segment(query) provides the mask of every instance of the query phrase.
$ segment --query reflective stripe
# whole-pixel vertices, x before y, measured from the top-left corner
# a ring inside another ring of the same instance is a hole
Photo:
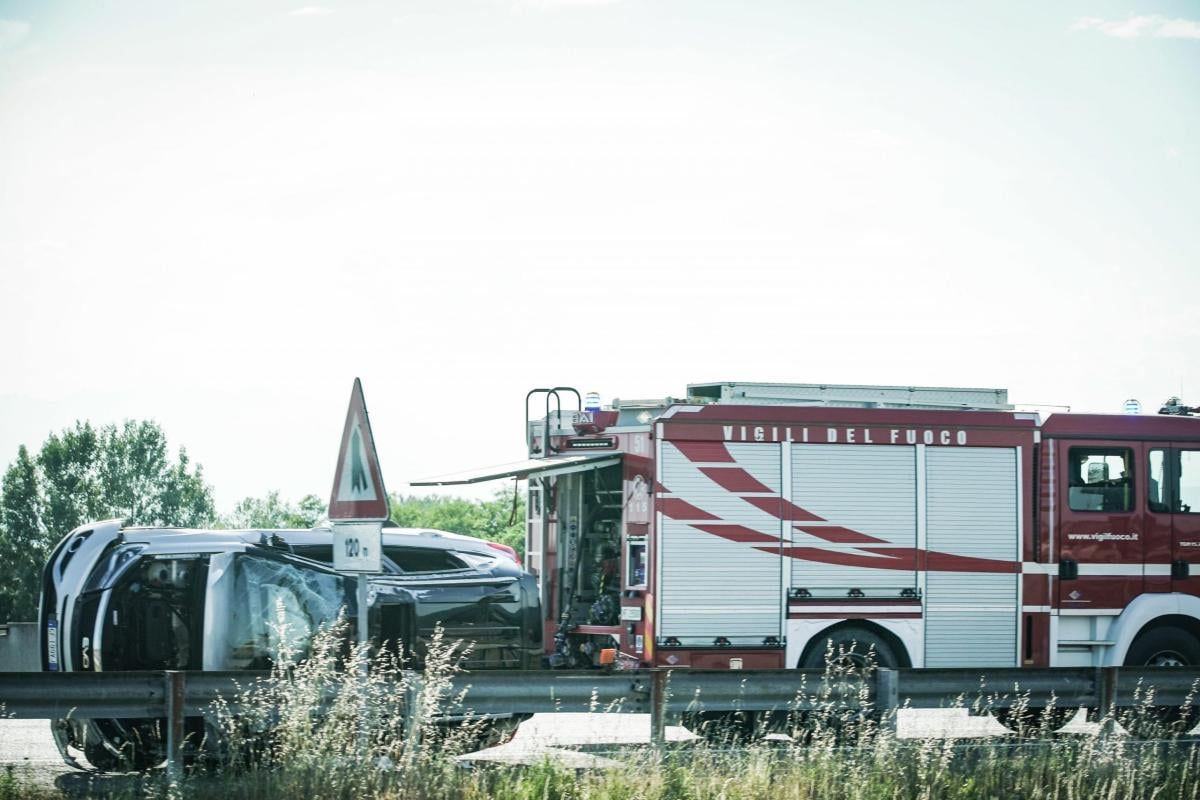
[[[1066,616],[1118,616],[1122,613],[1123,609],[1109,608],[1064,608],[1059,610],[1059,615]]]
[[[929,604],[926,609],[931,612],[1000,612],[1011,613],[1015,611],[1015,606],[1007,605],[986,605],[964,604]]]
[[[1093,563],[1078,563],[1079,576],[1141,577],[1146,576],[1170,576],[1172,567],[1168,564],[1114,563],[1099,564]],[[1026,574],[1057,575],[1059,570],[1059,564],[1047,564],[1031,562],[1023,562],[1021,571]]]
[[[794,604],[789,606],[789,612],[794,614],[819,613],[843,613],[866,614],[906,611],[920,612],[919,606],[898,604],[894,605],[820,605]]]

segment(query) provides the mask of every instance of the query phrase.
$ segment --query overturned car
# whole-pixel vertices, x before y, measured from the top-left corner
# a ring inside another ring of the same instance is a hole
[[[267,670],[282,646],[299,644],[343,616],[353,629],[358,611],[355,578],[333,570],[332,533],[329,529],[228,531],[122,527],[119,519],[77,527],[56,546],[44,571],[40,611],[43,669],[53,671],[178,670]],[[542,650],[537,585],[508,548],[471,537],[433,530],[385,528],[383,532],[383,574],[369,577],[368,636],[375,642],[389,644],[419,669],[428,642],[439,627],[448,639],[472,644],[462,666],[467,669],[530,669],[539,665]],[[66,763],[80,766],[71,751],[82,752],[94,767],[103,770],[152,767],[163,759],[161,719],[65,719],[51,725],[57,745]],[[203,735],[203,720],[189,720],[190,733]]]

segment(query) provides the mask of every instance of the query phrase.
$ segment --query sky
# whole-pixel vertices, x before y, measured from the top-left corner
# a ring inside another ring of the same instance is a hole
[[[629,0],[396,0],[353,3],[0,0],[0,466],[77,420],[153,419],[202,466],[222,511],[246,496],[328,494],[353,378],[361,377],[388,490],[408,493],[412,479],[524,458],[522,398],[533,386],[570,385],[611,398],[683,396],[687,384],[716,380],[1004,387],[1014,403],[1116,413],[1132,397],[1152,412],[1171,394],[1200,405],[1200,3],[1157,0],[959,3]]]

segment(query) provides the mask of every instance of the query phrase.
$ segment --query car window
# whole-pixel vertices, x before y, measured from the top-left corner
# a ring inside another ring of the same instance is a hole
[[[332,564],[334,559],[332,544],[327,545],[321,544],[316,545],[292,545],[292,552],[296,555],[312,560],[324,563]]]
[[[1179,480],[1178,491],[1179,495],[1176,504],[1176,511],[1182,513],[1195,513],[1200,512],[1200,450],[1180,450],[1179,455]]]
[[[1165,450],[1161,449],[1153,449],[1149,452],[1148,461],[1148,490],[1147,505],[1151,511],[1162,513],[1171,510],[1167,499],[1170,488],[1167,483],[1165,465],[1166,465]]]
[[[389,558],[406,574],[451,571],[467,569],[469,565],[454,553],[445,550],[425,548],[391,547],[384,545],[384,554]]]
[[[298,564],[247,555],[238,555],[233,562],[230,591],[224,594],[225,609],[214,609],[224,631],[224,652],[213,655],[223,662],[217,669],[268,668],[278,657],[293,660],[306,656],[313,635],[322,628],[332,624],[346,611],[349,598],[343,578]]]
[[[1072,447],[1069,452],[1068,485],[1069,508],[1073,511],[1129,512],[1133,508],[1132,449],[1126,448]]]

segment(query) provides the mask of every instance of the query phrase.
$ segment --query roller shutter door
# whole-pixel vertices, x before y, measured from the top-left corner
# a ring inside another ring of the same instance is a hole
[[[916,545],[916,472],[914,447],[885,445],[873,446],[813,444],[792,444],[792,503],[828,522],[793,523],[793,545],[860,559],[876,554],[889,568],[874,569],[867,566],[846,566],[797,558],[792,565],[791,587],[839,593],[851,589],[900,589],[916,587],[916,565],[913,549]],[[834,531],[821,536],[827,526],[846,528],[881,541],[869,544],[837,543]],[[889,548],[905,552],[901,561],[887,555]]]
[[[1018,509],[1016,450],[1007,448],[930,448],[926,450],[927,545],[929,551],[1012,562],[1017,559]],[[973,666],[1015,666],[1017,625],[1017,573],[929,572],[925,599],[926,665],[930,667]]]
[[[778,551],[781,523],[777,516],[754,506],[744,498],[780,495],[781,446],[773,443],[725,445],[736,462],[692,462],[668,441],[662,444],[661,482],[668,495],[719,519],[714,521],[697,514],[696,519],[661,517],[659,563],[659,636],[674,636],[685,642],[711,644],[713,637],[726,636],[734,643],[781,635],[781,600],[782,562]],[[705,470],[742,470],[767,492],[731,491],[716,482]],[[737,525],[773,541],[769,542],[732,541],[701,529],[695,525]]]

